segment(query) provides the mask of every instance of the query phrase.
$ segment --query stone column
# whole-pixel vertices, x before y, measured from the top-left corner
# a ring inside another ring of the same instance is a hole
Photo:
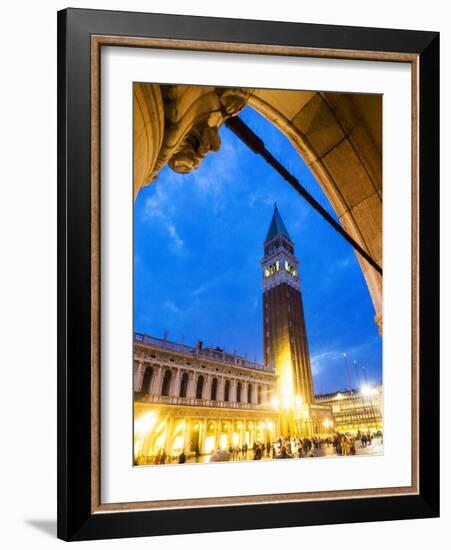
[[[187,456],[190,452],[191,450],[190,446],[191,442],[191,438],[192,422],[190,418],[189,417],[185,417],[184,422],[185,422],[184,435],[184,451]]]
[[[174,371],[172,371],[173,375],[169,392],[169,396],[176,397],[178,397],[180,392],[181,373],[181,369],[177,369],[174,377]]]
[[[221,401],[224,402],[224,393],[225,379],[221,377],[222,378],[218,378],[217,397],[217,401]]]
[[[151,385],[150,394],[155,395],[161,395],[162,382],[163,374],[163,370],[162,366],[158,365],[159,366],[153,366],[154,370],[154,375],[152,379]]]
[[[222,421],[217,419],[216,418],[215,439],[215,446],[214,451],[219,448],[220,444],[220,436],[222,428]]]
[[[173,441],[173,433],[174,421],[173,417],[169,417],[166,428],[166,436],[164,446],[165,451],[168,456],[171,452]]]
[[[207,417],[206,419],[205,416],[200,424],[200,430],[199,443],[200,453],[205,453],[205,442],[207,431]]]
[[[252,403],[257,404],[258,402],[258,383],[254,383],[252,387]]]
[[[211,394],[210,396],[211,388],[211,383],[212,377],[209,373],[208,375],[204,376],[203,399],[210,400]]]
[[[237,380],[235,379],[231,379],[230,382],[229,401],[235,404],[237,395],[236,397]]]
[[[136,392],[140,392],[142,387],[142,383],[145,369],[144,365],[142,361],[138,361],[134,363],[134,391]]]
[[[196,390],[196,377],[194,372],[189,372],[188,386],[187,389],[187,397],[190,398],[195,398]]]

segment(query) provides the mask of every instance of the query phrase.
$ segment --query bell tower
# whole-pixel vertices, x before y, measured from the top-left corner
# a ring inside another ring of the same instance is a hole
[[[261,262],[263,273],[263,320],[265,364],[277,373],[277,399],[282,409],[290,410],[314,403],[314,396],[309,352],[299,274],[299,262],[295,255],[294,244],[290,237],[276,205],[274,205],[274,212],[264,244],[264,256]]]

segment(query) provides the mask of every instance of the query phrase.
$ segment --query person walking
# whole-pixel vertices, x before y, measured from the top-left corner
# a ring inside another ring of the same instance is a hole
[[[182,450],[180,454],[179,453],[178,462],[180,464],[184,464],[186,461],[186,456],[183,450]]]

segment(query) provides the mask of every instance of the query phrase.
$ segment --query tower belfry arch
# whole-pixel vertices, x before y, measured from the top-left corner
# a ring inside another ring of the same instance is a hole
[[[159,171],[167,164],[177,173],[187,173],[197,168],[208,153],[220,149],[219,128],[227,119],[236,115],[248,104],[270,121],[290,140],[321,186],[345,231],[366,251],[376,264],[382,267],[382,100],[377,95],[277,90],[264,90],[202,86],[161,85],[136,83],[134,87],[134,182],[135,198],[141,188],[155,180]],[[375,309],[375,320],[382,334],[382,275],[357,254]]]

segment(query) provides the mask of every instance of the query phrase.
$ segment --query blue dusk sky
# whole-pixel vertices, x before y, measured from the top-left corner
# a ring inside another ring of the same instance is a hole
[[[360,365],[359,374],[362,381],[365,367],[369,382],[380,382],[382,377],[382,341],[374,321],[374,308],[363,276],[352,247],[317,213],[262,159],[253,153],[223,125],[220,132],[222,143],[220,150],[207,156],[196,171],[186,175],[176,174],[166,166],[160,173],[157,181],[141,190],[135,203],[134,220],[134,329],[161,338],[167,329],[169,340],[194,345],[199,338],[205,346],[220,347],[258,361],[263,362],[262,299],[262,278],[260,262],[263,255],[263,244],[276,203],[295,247],[295,252],[300,262],[301,284],[315,389],[316,394],[349,388],[345,372],[343,353],[347,353],[352,386],[357,387],[354,362]],[[247,106],[240,116],[264,141],[267,147],[300,181],[317,200],[333,214],[332,208],[313,175],[285,136],[258,113]]]

